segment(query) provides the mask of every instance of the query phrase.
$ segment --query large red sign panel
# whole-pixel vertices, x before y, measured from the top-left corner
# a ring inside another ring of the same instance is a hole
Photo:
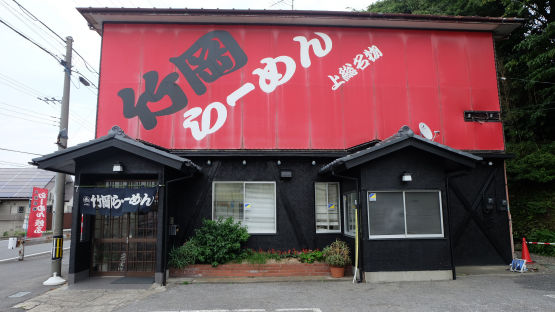
[[[403,125],[408,125],[418,133],[418,124],[423,121],[434,131],[440,131],[435,141],[463,150],[504,150],[501,122],[464,122],[464,111],[499,111],[499,107],[492,37],[490,33],[414,30],[268,26],[108,24],[104,27],[97,126],[97,136],[105,135],[113,125],[119,125],[128,135],[171,149],[344,149],[376,139],[382,140],[392,135]]]

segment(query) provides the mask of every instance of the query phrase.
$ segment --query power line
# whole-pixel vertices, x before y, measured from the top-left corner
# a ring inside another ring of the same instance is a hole
[[[0,105],[8,106],[13,108],[21,110],[28,114],[36,115],[41,118],[45,117],[49,117],[55,119],[59,119],[59,117],[57,117],[50,115],[45,115],[29,110],[31,109],[27,109],[17,106],[8,104],[4,102],[0,102]]]
[[[62,59],[51,52],[37,43],[20,32],[5,22],[4,20],[0,19],[0,23],[4,24],[5,25],[13,31],[15,32],[22,37],[32,43],[39,48],[57,60],[57,62],[61,63]]]
[[[57,33],[48,26],[37,17],[24,7],[15,0],[11,0],[17,4],[19,8],[33,19],[41,24],[45,27],[57,37],[65,44],[65,39],[64,39]],[[93,66],[88,63],[84,57],[80,55],[76,49],[72,48],[73,52],[75,52],[81,59],[88,70],[99,75],[99,73],[95,70]]]
[[[0,151],[1,150],[7,151],[20,153],[33,155],[42,156],[42,154],[35,153],[23,151],[9,149],[0,147]]]
[[[11,114],[2,113],[0,116],[5,116],[9,117],[16,118],[28,121],[35,123],[38,123],[50,126],[57,127],[58,127],[58,125],[39,120],[33,120],[18,116],[10,115]]]
[[[28,164],[15,163],[15,162],[0,161],[0,164],[9,166],[21,168],[30,167],[30,165]]]
[[[0,4],[8,10],[16,18],[27,27],[47,44],[54,49],[58,53],[60,53],[60,47],[54,43],[59,43],[56,38],[42,28],[36,25],[34,19],[30,18],[28,14],[23,15],[20,11],[8,4],[7,0],[3,0]],[[50,39],[45,38],[41,33],[44,34],[50,38]],[[37,32],[39,31],[42,33]],[[51,40],[54,39],[54,41]]]
[[[9,83],[22,89],[28,90],[29,92],[34,94],[34,96],[43,96],[43,94],[39,91],[15,79],[0,73],[0,80],[3,80],[7,82],[5,83]]]
[[[45,117],[44,116],[34,115],[31,114],[31,112],[23,112],[6,108],[0,107],[0,110],[8,111],[13,113],[20,114],[24,115],[30,118],[35,118],[40,120],[38,121],[45,121],[43,122],[50,121],[57,122],[57,121],[50,119],[41,119]],[[51,116],[46,116],[52,118],[54,118]]]

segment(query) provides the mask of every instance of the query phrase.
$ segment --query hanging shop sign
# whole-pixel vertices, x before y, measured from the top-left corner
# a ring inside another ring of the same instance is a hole
[[[34,238],[42,236],[42,232],[46,230],[46,213],[48,193],[48,189],[43,188],[33,187],[31,200],[30,207],[30,212],[28,221],[27,234],[27,238]]]
[[[97,214],[103,215],[120,216],[125,213],[136,212],[145,212],[151,210],[154,204],[157,188],[136,188],[132,189],[124,188],[84,188],[79,190],[79,202],[82,214],[96,215]]]
[[[504,150],[501,122],[476,123],[464,121],[464,111],[500,111],[491,33],[419,30],[247,25],[208,25],[104,24],[97,128],[97,136],[105,135],[114,125],[120,126],[128,135],[171,149],[344,149],[377,139],[383,140],[395,133],[404,124],[416,130],[421,121],[440,134],[434,141],[459,149],[470,150]]]

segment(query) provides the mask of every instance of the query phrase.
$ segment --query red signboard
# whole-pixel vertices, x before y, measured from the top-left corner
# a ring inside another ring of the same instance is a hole
[[[31,202],[30,211],[28,222],[27,233],[27,237],[42,237],[42,232],[46,230],[46,210],[48,194],[48,189],[33,187]]]
[[[499,111],[499,106],[492,37],[490,33],[419,30],[270,26],[209,25],[105,24],[103,32],[101,71],[97,125],[97,136],[105,135],[113,125],[119,125],[128,135],[171,149],[344,149],[376,139],[382,140],[392,135],[403,125],[408,125],[418,133],[418,126],[421,121],[440,134],[434,141],[462,150],[504,150],[502,124],[498,122],[464,122],[464,111]]]

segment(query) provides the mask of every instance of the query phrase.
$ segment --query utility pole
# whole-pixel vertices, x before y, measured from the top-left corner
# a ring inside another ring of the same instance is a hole
[[[53,236],[51,272],[52,276],[42,284],[45,285],[59,285],[65,283],[65,280],[61,278],[62,250],[63,250],[63,219],[64,209],[65,183],[66,175],[63,173],[57,173],[55,183],[55,193],[52,226]],[[58,150],[62,150],[67,147],[68,131],[68,120],[69,108],[70,86],[71,65],[72,53],[72,47],[73,39],[69,35],[66,39],[66,51],[65,60],[62,64],[64,67],[64,85],[61,109],[60,131],[57,140]]]

